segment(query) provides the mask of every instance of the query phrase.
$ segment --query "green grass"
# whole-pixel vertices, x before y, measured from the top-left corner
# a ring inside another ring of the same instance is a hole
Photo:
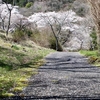
[[[99,66],[100,68],[100,56],[99,58],[98,54],[96,50],[94,51],[82,50],[81,49],[80,53],[86,56],[87,58],[88,56],[88,62],[95,65],[95,66]]]
[[[88,57],[89,56],[93,56],[97,57],[97,51],[91,51],[85,50],[81,50],[80,53]]]
[[[24,87],[26,87],[28,83],[28,78],[32,76],[31,75],[37,74],[38,73],[37,69],[42,65],[44,61],[43,60],[44,57],[51,52],[54,52],[54,50],[38,47],[35,47],[35,48],[14,44],[13,43],[13,48],[8,46],[8,44],[6,49],[6,46],[0,46],[0,97],[12,96],[16,93],[20,93]]]

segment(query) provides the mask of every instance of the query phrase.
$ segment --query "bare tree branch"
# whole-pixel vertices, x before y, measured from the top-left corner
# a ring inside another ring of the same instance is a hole
[[[42,15],[42,13],[40,17],[43,19],[45,20],[43,21],[45,21],[47,25],[49,25],[52,32],[56,41],[56,50],[58,50],[58,47],[59,43],[62,44],[63,44],[69,39],[66,39],[67,34],[66,36],[62,36],[62,29],[65,24],[69,24],[70,23],[67,19],[69,14],[68,12],[67,14],[65,14],[63,19],[57,18],[59,17],[55,16],[51,15],[53,16],[49,15],[51,16],[46,15]],[[61,42],[63,38],[63,42],[61,43]]]

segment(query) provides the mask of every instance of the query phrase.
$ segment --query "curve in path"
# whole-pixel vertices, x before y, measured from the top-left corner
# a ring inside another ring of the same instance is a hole
[[[67,100],[66,98],[100,98],[100,68],[93,66],[87,63],[87,58],[86,58],[77,52],[56,52],[51,54],[46,57],[46,62],[44,65],[40,67],[39,72],[37,75],[31,77],[29,81],[29,85],[23,92],[24,95],[27,96],[31,96],[39,98],[37,99],[42,98],[43,100],[46,99],[50,99],[52,100],[56,98],[57,99],[63,99]],[[67,99],[69,100],[71,99]]]

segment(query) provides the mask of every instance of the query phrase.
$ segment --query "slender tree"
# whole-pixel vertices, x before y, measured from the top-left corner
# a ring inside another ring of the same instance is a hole
[[[86,0],[89,2],[91,9],[91,13],[93,17],[94,22],[96,27],[97,34],[97,38],[98,52],[99,57],[100,55],[100,0]]]
[[[57,33],[55,32],[55,27],[54,27],[54,24],[52,24],[52,22],[49,16],[43,16],[41,15],[41,18],[43,18],[44,20],[47,23],[47,25],[49,25],[56,41],[56,49],[58,51],[59,39],[58,39],[58,34],[60,34],[61,31],[61,26],[59,25],[59,31],[58,31],[59,33]],[[55,16],[54,19],[55,19]],[[55,23],[55,24],[57,24]],[[56,21],[55,21],[56,22]]]
[[[50,28],[56,41],[56,49],[58,52],[59,48],[59,44],[61,46],[62,45],[68,40],[67,35],[66,33],[66,37],[65,35],[63,38],[62,34],[62,29],[65,24],[67,25],[69,22],[65,20],[68,18],[69,13],[64,15],[65,17],[61,19],[63,20],[60,19],[56,16],[55,16],[41,15],[41,18],[44,19],[44,20],[46,23]],[[62,37],[63,39],[63,40],[62,42]]]
[[[4,25],[5,21],[6,16],[2,17],[2,15],[0,13],[1,25],[2,29],[5,30],[5,23]]]
[[[11,20],[11,12],[13,8],[13,7],[10,8],[7,3],[6,5],[9,13],[8,16],[8,23],[6,33],[7,36],[9,31]]]
[[[11,18],[11,12],[13,8],[13,6],[9,7],[9,5],[5,2],[3,2],[6,6],[8,10],[8,21],[6,33],[6,36],[8,36],[9,28],[10,28]]]

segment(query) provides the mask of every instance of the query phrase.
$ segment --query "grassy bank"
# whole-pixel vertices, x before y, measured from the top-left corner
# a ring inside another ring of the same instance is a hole
[[[98,54],[96,50],[94,51],[82,50],[79,52],[89,58],[88,61],[88,62],[100,67],[100,56],[99,58]]]
[[[18,44],[12,43],[8,41],[8,42],[4,40],[0,37],[0,97],[12,96],[17,93],[20,93],[24,87],[26,87],[28,83],[28,78],[33,75],[38,73],[39,72],[37,70],[39,66],[43,64],[43,58],[48,54],[51,52],[54,52],[54,50],[43,48],[36,45],[31,41],[25,41],[24,43],[20,44]]]

